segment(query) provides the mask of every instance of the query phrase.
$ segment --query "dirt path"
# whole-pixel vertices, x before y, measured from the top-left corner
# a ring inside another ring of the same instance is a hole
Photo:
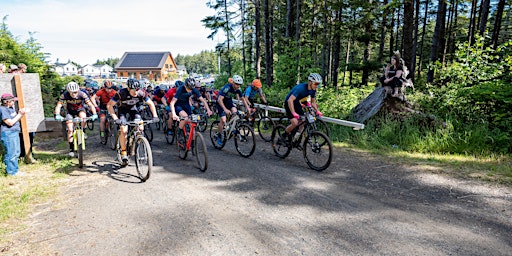
[[[97,148],[88,151],[86,168],[71,173],[69,186],[63,188],[57,199],[43,206],[27,220],[30,229],[13,239],[12,247],[6,253],[10,255],[150,255],[447,255],[512,255],[512,189],[457,179],[422,171],[420,166],[404,166],[397,163],[389,163],[380,157],[337,148],[332,166],[321,174],[308,169],[299,152],[294,150],[289,158],[281,161],[273,155],[270,144],[259,141],[254,155],[247,159],[238,155],[231,140],[222,151],[214,149],[208,140],[208,148],[210,165],[206,173],[199,172],[190,156],[186,161],[178,159],[176,147],[167,145],[160,133],[152,144],[156,170],[145,184],[136,179],[133,165],[114,172],[117,167],[111,150],[98,145],[96,135],[88,140]]]

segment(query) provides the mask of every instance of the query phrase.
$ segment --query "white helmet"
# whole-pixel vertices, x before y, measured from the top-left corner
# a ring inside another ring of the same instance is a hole
[[[79,85],[75,82],[69,82],[66,87],[67,91],[71,93],[74,92],[78,92],[79,90]]]
[[[233,78],[233,82],[237,84],[241,85],[243,84],[243,80],[241,76],[237,75],[234,75]]]
[[[315,83],[322,83],[322,77],[317,73],[311,73],[308,77],[308,81],[311,81]]]

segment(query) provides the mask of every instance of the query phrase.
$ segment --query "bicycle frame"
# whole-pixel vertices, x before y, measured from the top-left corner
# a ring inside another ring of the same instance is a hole
[[[185,120],[185,122],[182,130],[184,133],[185,138],[188,138],[185,145],[186,149],[186,150],[190,150],[194,137],[195,129],[199,120],[200,120],[200,115],[196,114],[193,114],[187,117],[180,117],[180,120]],[[190,130],[187,134],[186,125],[190,125]]]
[[[82,123],[87,121],[91,118],[88,117],[84,118],[79,117],[75,117],[71,119],[66,119],[67,121],[71,120],[73,122],[73,126],[74,126],[72,135],[73,139],[74,152],[78,150],[78,141],[79,135],[81,140],[82,150],[85,150],[85,139],[83,130]]]
[[[243,117],[244,113],[241,111],[237,111],[237,113],[232,117],[231,117],[229,121],[224,124],[224,127],[223,132],[229,136],[227,139],[229,139],[232,137],[233,131],[233,130],[237,128],[238,125],[241,120],[241,114]],[[228,126],[228,128],[226,131],[226,126]]]

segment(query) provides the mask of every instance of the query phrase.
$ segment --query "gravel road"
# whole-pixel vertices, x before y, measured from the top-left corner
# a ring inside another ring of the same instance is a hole
[[[114,151],[98,143],[98,136],[90,136],[85,167],[70,173],[69,183],[52,202],[41,206],[27,220],[28,230],[16,238],[7,254],[30,255],[512,255],[512,189],[504,187],[448,177],[432,166],[396,164],[382,157],[337,147],[330,168],[320,173],[308,168],[300,153],[294,149],[288,159],[282,160],[274,156],[270,144],[259,140],[255,154],[249,158],[240,157],[234,148],[233,141],[229,141],[223,151],[212,148],[208,133],[203,133],[208,145],[209,167],[205,174],[197,170],[195,159],[179,160],[175,145],[167,145],[159,132],[152,144],[155,170],[147,182],[141,183],[137,177],[134,165],[119,169],[114,159]]]

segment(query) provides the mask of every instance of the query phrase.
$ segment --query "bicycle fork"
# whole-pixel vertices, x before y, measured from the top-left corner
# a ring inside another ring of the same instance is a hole
[[[76,152],[78,149],[78,139],[80,139],[81,143],[82,150],[85,150],[85,142],[84,135],[83,131],[79,130],[77,130],[73,133],[73,137],[74,149]]]

